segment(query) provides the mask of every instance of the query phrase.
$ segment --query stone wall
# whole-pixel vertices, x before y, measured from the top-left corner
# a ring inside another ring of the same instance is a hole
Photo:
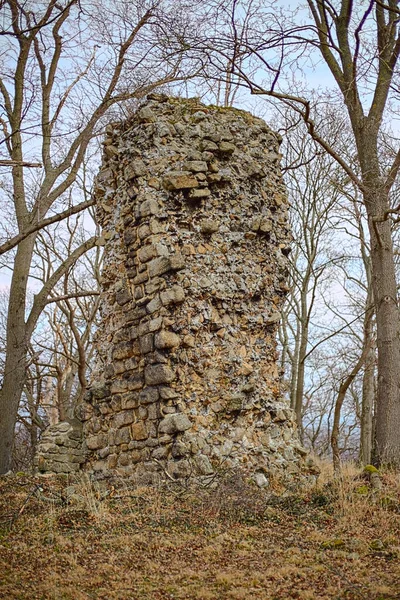
[[[85,446],[82,437],[82,427],[79,422],[75,423],[61,422],[46,428],[39,442],[35,458],[34,465],[37,470],[41,472],[66,473],[73,473],[79,471],[86,459],[84,449]]]
[[[98,220],[103,229],[102,240],[105,246],[105,262],[102,277],[102,324],[97,337],[98,368],[84,402],[78,409],[89,455],[88,469],[136,476],[146,484],[163,477],[209,476],[220,468],[242,468],[253,474],[260,486],[267,485],[270,473],[291,476],[301,472],[305,454],[297,439],[294,415],[281,396],[275,337],[281,306],[287,289],[286,275],[290,238],[287,222],[287,201],[280,171],[279,139],[262,120],[240,110],[204,106],[196,100],[180,100],[152,94],[130,120],[108,126],[102,166],[95,187]]]

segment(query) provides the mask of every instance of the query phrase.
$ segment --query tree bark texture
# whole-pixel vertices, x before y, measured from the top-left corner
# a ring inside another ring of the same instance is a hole
[[[3,383],[0,393],[0,473],[6,473],[11,467],[14,431],[20,399],[24,388],[26,373],[26,358],[28,342],[26,332],[25,314],[27,285],[34,243],[34,235],[24,240],[19,246],[16,255],[10,291],[8,316],[7,322],[6,358],[4,372]]]
[[[364,336],[371,340],[371,344],[366,357],[363,377],[362,390],[361,428],[360,435],[360,462],[364,465],[371,464],[372,456],[373,434],[373,413],[375,401],[375,370],[376,346],[373,342],[373,324],[371,318],[364,328]]]
[[[373,198],[367,193],[365,200],[369,221],[369,228],[371,243],[371,263],[373,294],[374,294],[377,329],[378,369],[377,398],[376,431],[376,455],[378,464],[391,464],[395,466],[400,466],[400,323],[391,228],[391,223],[389,219],[379,222],[373,220],[389,209],[389,199],[382,186],[373,191]]]

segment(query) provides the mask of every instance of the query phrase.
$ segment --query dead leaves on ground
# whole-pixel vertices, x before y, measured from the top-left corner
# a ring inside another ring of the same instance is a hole
[[[30,477],[0,478],[0,598],[24,600],[79,600],[94,598],[100,600],[182,600],[186,599],[213,600],[227,599],[238,600],[360,600],[400,600],[400,513],[381,503],[377,497],[367,497],[354,493],[354,481],[339,490],[332,484],[303,493],[268,496],[242,480],[227,479],[215,490],[129,489],[126,483],[112,482],[101,490],[88,482],[71,482],[59,478],[40,480]],[[382,493],[399,500],[400,484],[397,476],[388,480]],[[39,484],[42,492],[31,492]],[[50,503],[43,498],[62,499]]]

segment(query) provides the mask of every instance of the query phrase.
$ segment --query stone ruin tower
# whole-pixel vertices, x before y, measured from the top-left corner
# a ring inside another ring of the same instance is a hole
[[[102,166],[94,189],[105,251],[101,308],[102,322],[97,339],[98,363],[92,386],[77,411],[87,448],[86,467],[97,472],[113,472],[138,478],[148,484],[167,474],[173,478],[212,475],[217,469],[241,468],[253,475],[260,486],[267,485],[270,473],[291,477],[301,472],[305,453],[297,439],[294,415],[281,396],[275,336],[287,287],[286,276],[290,237],[287,221],[287,201],[280,171],[279,139],[262,120],[243,111],[202,105],[195,99],[185,100],[152,94],[130,120],[108,125]]]

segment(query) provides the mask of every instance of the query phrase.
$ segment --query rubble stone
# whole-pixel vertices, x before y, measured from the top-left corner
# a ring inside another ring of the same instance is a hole
[[[83,444],[82,431],[82,425],[78,422],[71,423],[67,422],[61,422],[55,425],[50,426],[44,431],[39,442],[34,462],[35,468],[40,472],[71,473],[79,470],[80,466],[84,463],[86,458],[85,453],[87,446]],[[102,448],[105,440],[93,435],[96,440],[95,449]],[[83,410],[84,416],[88,415]]]
[[[97,361],[91,387],[76,414],[81,418],[85,444],[76,448],[56,443],[54,434],[43,436],[41,468],[72,472],[86,460],[84,468],[102,472],[111,471],[136,477],[142,482],[158,481],[166,472],[173,478],[210,475],[222,468],[239,468],[250,474],[261,488],[269,485],[269,472],[292,481],[307,469],[307,458],[297,436],[295,417],[281,394],[275,337],[287,285],[287,259],[291,238],[287,221],[287,201],[279,165],[279,137],[261,120],[241,110],[202,106],[196,99],[186,100],[151,95],[132,117],[108,130],[105,147],[116,149],[103,155],[103,164],[94,187],[104,247],[101,306],[102,321],[96,337]],[[70,440],[68,424],[56,434]],[[87,456],[78,452],[87,446]]]

